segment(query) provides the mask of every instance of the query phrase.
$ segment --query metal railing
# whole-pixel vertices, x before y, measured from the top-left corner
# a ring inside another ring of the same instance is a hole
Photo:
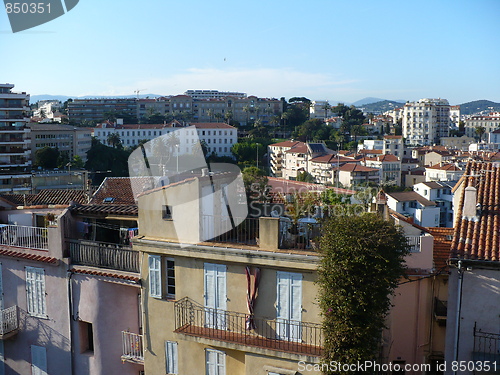
[[[311,249],[316,250],[318,240],[321,235],[321,223],[304,223],[300,222],[295,224],[289,221],[280,220],[279,237],[279,247],[282,249]]]
[[[411,253],[416,253],[421,252],[421,237],[419,236],[406,236],[410,250]]]
[[[202,225],[200,229],[204,238],[211,238],[207,241],[213,242],[246,244],[249,245],[256,245],[259,234],[259,218],[245,218],[241,223],[234,227],[232,226],[230,216],[206,215],[202,215]],[[240,218],[233,218],[233,222],[237,222],[241,220]],[[219,235],[214,235],[218,233],[223,233]]]
[[[0,311],[0,317],[1,318],[0,325],[0,335],[5,335],[18,329],[19,328],[18,311],[18,306],[13,306],[6,309]]]
[[[143,339],[143,335],[135,334],[130,332],[122,331],[122,357],[121,355],[122,360],[127,360],[135,362],[144,362]]]
[[[175,332],[222,341],[230,342],[245,345],[307,355],[322,356],[323,333],[321,324],[290,320],[271,319],[260,317],[252,317],[248,314],[206,308],[186,297],[175,303]],[[247,329],[253,325],[254,329]]]
[[[47,228],[15,225],[0,225],[0,245],[42,250],[48,250],[48,232]]]
[[[80,240],[68,240],[71,260],[72,264],[98,267],[140,273],[139,264],[139,252],[130,247],[116,244],[92,241]]]
[[[500,333],[494,333],[484,332],[477,328],[477,323],[475,323],[474,328],[474,343],[473,360],[478,361],[500,361]]]

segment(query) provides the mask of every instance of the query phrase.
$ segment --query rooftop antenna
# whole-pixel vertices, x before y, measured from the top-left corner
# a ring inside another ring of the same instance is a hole
[[[139,90],[134,90],[134,92],[136,95],[137,96],[137,100],[139,99],[139,95],[140,91],[148,90],[146,89],[137,89]]]

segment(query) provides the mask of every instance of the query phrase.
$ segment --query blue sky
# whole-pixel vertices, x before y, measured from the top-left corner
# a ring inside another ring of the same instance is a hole
[[[410,1],[368,0],[256,1],[250,2],[236,1],[106,0],[80,0],[79,4],[64,16],[33,29],[13,34],[5,12],[0,11],[0,82],[14,83],[17,91],[25,91],[31,94],[78,95],[134,95],[134,91],[167,95],[181,93],[188,89],[208,89],[242,91],[262,97],[305,96],[311,99],[352,102],[369,96],[382,98],[415,100],[426,97],[447,98],[452,105],[482,98],[500,102],[500,0],[438,0]]]

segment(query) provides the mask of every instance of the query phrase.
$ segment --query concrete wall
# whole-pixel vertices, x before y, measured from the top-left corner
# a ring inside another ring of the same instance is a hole
[[[448,310],[445,359],[449,363],[454,360],[454,346],[458,341],[458,361],[473,361],[474,338],[473,334],[474,324],[477,323],[477,328],[484,332],[499,333],[500,318],[498,308],[500,301],[500,269],[480,269],[472,262],[465,266],[466,270],[463,275],[462,290],[461,296],[462,300],[459,318],[457,322],[457,304],[459,292],[459,281],[457,268],[453,268],[450,276],[448,302]],[[448,366],[446,374],[452,374],[450,366]],[[459,324],[458,339],[456,333],[457,323]],[[460,374],[473,374],[470,370]],[[498,351],[498,343],[496,347]]]
[[[70,337],[69,326],[68,291],[66,275],[66,264],[61,262],[57,265],[14,258],[1,257],[4,301],[4,309],[16,305],[19,309],[19,331],[16,336],[4,341],[5,359],[5,374],[31,374],[31,345],[38,345],[46,348],[48,373],[56,375],[66,375],[71,373]],[[46,302],[47,318],[40,318],[29,315],[27,311],[26,278],[25,266],[43,268],[45,273]]]
[[[122,351],[122,331],[129,331],[137,334],[141,333],[139,329],[139,301],[138,296],[140,292],[140,286],[122,285],[110,278],[100,278],[96,276],[80,274],[73,274],[72,279],[73,310],[72,329],[74,348],[74,361],[75,375],[101,374],[118,375],[137,375],[142,366],[126,362],[122,363],[121,359]],[[81,344],[82,340],[79,327],[79,322],[91,323],[93,327],[94,343],[94,351],[85,351]]]
[[[165,370],[165,340],[178,342],[179,360],[179,372],[189,374],[204,373],[205,359],[204,349],[216,345],[217,341],[196,338],[174,333],[175,327],[174,301],[149,297],[148,284],[148,265],[145,257],[142,263],[141,279],[143,285],[145,328],[146,335],[145,340],[145,369],[146,373],[158,374]],[[185,257],[175,256],[176,292],[176,300],[187,296],[199,304],[204,305],[204,262],[227,264],[227,310],[242,313],[247,313],[246,297],[247,285],[245,268],[249,263],[245,256],[240,257],[240,262],[229,262],[215,256],[210,260],[198,259],[194,253],[191,257]],[[298,272],[303,274],[302,288],[303,302],[302,321],[319,323],[320,316],[319,307],[316,302],[317,287],[314,283],[317,276],[315,272],[301,270],[299,265],[295,269],[281,266],[277,261],[274,267],[260,265],[261,271],[261,280],[255,310],[256,316],[276,319],[276,271],[281,270],[292,272]],[[217,348],[226,352],[226,374],[265,374],[262,369],[264,365],[273,365],[277,366],[284,360],[277,358],[272,358],[278,353],[270,350],[264,350],[263,360],[255,364],[248,363],[244,352],[252,352],[250,347],[243,350],[236,345],[229,345],[224,348]],[[289,368],[293,362],[291,354],[290,359],[287,363]],[[157,249],[152,248],[148,251],[159,253]],[[256,366],[261,369],[257,372],[253,372]]]

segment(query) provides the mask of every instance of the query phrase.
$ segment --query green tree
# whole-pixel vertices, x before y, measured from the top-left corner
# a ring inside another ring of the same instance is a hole
[[[74,155],[72,161],[71,160],[72,166],[73,168],[80,169],[84,167],[84,163],[82,158],[78,155]]]
[[[303,182],[314,183],[315,182],[315,178],[309,173],[306,171],[302,172],[298,172],[296,180],[299,181]]]
[[[66,150],[64,151],[59,152],[59,155],[57,160],[57,164],[58,168],[65,168],[70,161],[69,153],[70,152]]]
[[[212,122],[214,115],[214,110],[210,108],[210,109],[207,110],[207,114],[209,118],[209,122]]]
[[[247,195],[248,202],[257,200],[262,201],[266,199],[267,195],[266,193],[268,188],[268,179],[263,170],[259,168],[253,166],[244,168],[242,172],[242,176],[245,188]]]
[[[320,242],[320,251],[323,255],[319,269],[319,302],[323,317],[324,341],[324,363],[335,361],[348,364],[376,359],[387,314],[391,305],[391,297],[400,280],[405,274],[405,257],[408,253],[407,241],[401,229],[395,226],[392,221],[387,221],[377,214],[367,213],[361,215],[333,216],[326,221],[322,229],[323,235]],[[344,371],[334,372],[326,371],[326,374],[353,374],[357,371]]]
[[[121,143],[121,140],[119,134],[115,132],[116,133],[110,133],[107,138],[107,140],[108,144],[112,146],[113,148],[117,148]]]
[[[52,148],[47,146],[40,149],[36,150],[35,154],[35,158],[34,162],[36,166],[39,166],[43,168],[48,169],[56,168],[58,164],[59,152],[58,148]]]
[[[485,127],[480,126],[476,126],[478,127],[475,127],[475,131],[479,138],[479,142],[483,141],[482,140],[482,137],[483,135],[486,131]]]
[[[221,121],[220,120],[224,117],[222,113],[217,112],[217,113],[214,114],[214,116],[216,120],[217,123]]]

